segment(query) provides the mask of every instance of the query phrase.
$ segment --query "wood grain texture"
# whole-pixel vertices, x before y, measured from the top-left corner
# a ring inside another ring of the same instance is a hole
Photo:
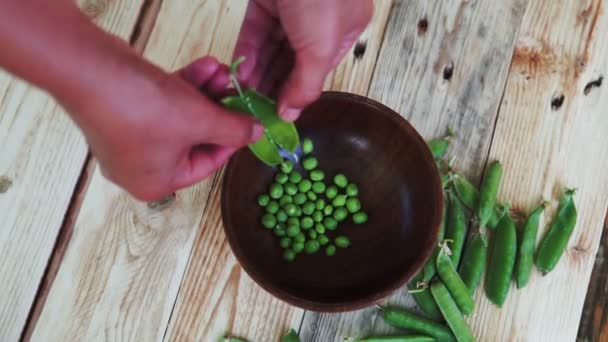
[[[0,193],[0,273],[0,293],[0,341],[16,341],[21,334],[54,245],[87,153],[87,147],[80,133],[62,109],[44,92],[2,72],[0,76],[0,177],[7,186]],[[102,27],[124,38],[130,36],[142,1],[80,1],[80,7]]]
[[[557,267],[544,277],[534,270],[527,288],[517,291],[513,287],[502,310],[493,307],[478,290],[476,312],[470,321],[479,340],[502,341],[573,341],[576,337],[585,296],[601,234],[608,201],[608,149],[598,146],[608,146],[608,117],[605,112],[608,105],[608,90],[604,85],[584,93],[587,84],[608,72],[608,16],[605,1],[600,0],[551,2],[542,0],[531,0],[525,14],[514,53],[513,61],[496,127],[489,160],[500,159],[504,165],[504,177],[499,199],[511,201],[516,211],[530,211],[542,199],[556,199],[564,187],[579,188],[575,198],[578,211],[578,222],[565,252]],[[546,222],[554,215],[557,204],[555,200],[545,214]]]
[[[458,133],[450,154],[456,157],[454,165],[475,181],[479,179],[489,148],[499,103],[506,81],[516,35],[525,9],[526,0],[498,1],[396,1],[392,10],[369,93],[369,96],[395,109],[408,119],[424,137],[428,138],[444,134],[448,125],[453,127]],[[336,315],[306,312],[302,329],[303,341],[340,341],[347,336],[356,337],[394,331],[385,325],[377,316],[376,308]],[[413,301],[405,289],[391,296],[386,302],[407,307],[414,307]]]
[[[228,246],[223,233],[219,206],[221,182],[217,181],[213,185],[208,203],[209,208],[203,218],[202,226],[196,239],[185,277],[182,283],[167,335],[166,340],[191,341],[203,341],[212,340],[225,333],[229,333],[245,337],[252,341],[275,341],[290,327],[298,329],[302,320],[303,310],[289,306],[266,293],[239,267]],[[366,52],[355,60],[353,47],[344,60],[333,74],[327,78],[326,89],[341,90],[364,93],[367,91],[384,31],[391,2],[387,0],[377,0],[374,19],[359,41],[367,41]],[[192,12],[190,8],[171,8],[161,12],[160,23],[164,14],[167,21]],[[237,31],[222,33],[225,46],[231,46],[236,40]],[[244,1],[240,1],[241,9],[227,9],[234,13],[244,14]],[[221,57],[227,60],[232,49],[227,49]],[[240,22],[233,13],[233,28],[239,30],[235,22]],[[231,6],[237,6],[237,1],[230,2]],[[206,16],[199,13],[198,17],[202,20]],[[200,6],[193,2],[196,9]],[[159,48],[166,48],[160,44]]]
[[[595,260],[595,265],[590,280],[586,298],[577,337],[577,341],[585,342],[602,341],[608,340],[608,266],[607,258],[608,256],[608,214],[604,222],[604,231]]]

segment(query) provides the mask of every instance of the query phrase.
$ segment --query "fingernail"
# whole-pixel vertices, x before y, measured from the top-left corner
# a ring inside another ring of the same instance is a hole
[[[287,108],[283,110],[282,110],[280,114],[280,115],[284,120],[289,121],[295,121],[298,117],[300,114],[301,110],[296,108]]]
[[[259,123],[255,123],[257,124],[254,124],[252,136],[252,142],[256,142],[257,141],[263,136],[264,132],[264,127]]]

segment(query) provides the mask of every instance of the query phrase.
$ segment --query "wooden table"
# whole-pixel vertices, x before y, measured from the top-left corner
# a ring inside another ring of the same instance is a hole
[[[593,269],[603,227],[608,197],[608,84],[601,77],[608,77],[608,4],[603,0],[409,0],[377,0],[374,20],[347,58],[327,80],[327,88],[363,94],[378,100],[402,113],[427,138],[441,135],[449,124],[459,133],[450,152],[455,158],[455,166],[478,184],[487,160],[500,159],[506,167],[500,199],[510,201],[516,211],[529,211],[541,198],[554,199],[562,186],[578,187],[579,224],[557,269],[543,278],[535,272],[528,287],[520,291],[512,290],[503,309],[497,310],[478,290],[476,312],[468,321],[480,341],[572,341],[578,338],[587,341],[608,341],[607,266],[602,249]],[[343,337],[390,331],[373,308],[345,314],[318,314],[286,305],[260,289],[238,265],[227,244],[221,226],[219,196],[222,173],[190,189],[178,193],[173,201],[157,207],[138,203],[103,178],[79,132],[57,104],[40,91],[4,73],[0,77],[0,341],[15,341],[21,338],[45,341],[129,340],[138,341],[214,341],[226,331],[257,341],[274,341],[290,327],[298,328],[304,341],[341,341]],[[80,5],[99,25],[128,40],[149,59],[172,71],[200,56],[210,54],[228,63],[247,1],[85,0]],[[388,299],[392,304],[413,305],[405,290]],[[546,217],[553,215],[556,205],[554,201]],[[585,311],[583,307],[588,287],[589,293]]]

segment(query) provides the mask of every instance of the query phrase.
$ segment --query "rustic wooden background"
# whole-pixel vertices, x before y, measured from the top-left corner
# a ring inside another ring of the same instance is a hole
[[[379,100],[403,114],[427,139],[441,134],[449,124],[459,133],[450,153],[455,157],[455,166],[478,184],[487,160],[499,159],[505,164],[505,180],[499,197],[512,203],[516,211],[527,212],[542,198],[554,199],[562,186],[576,186],[580,218],[569,248],[557,269],[545,278],[535,273],[524,291],[512,291],[502,311],[495,309],[478,290],[476,312],[469,320],[479,341],[608,341],[608,265],[605,261],[606,238],[600,243],[608,200],[608,92],[602,78],[608,75],[608,10],[605,0],[376,0],[375,18],[351,52],[326,82],[326,88],[357,93]],[[221,226],[219,200],[222,172],[192,188],[178,193],[174,200],[156,208],[135,201],[104,179],[89,154],[85,141],[61,108],[43,92],[0,72],[0,294],[0,341],[168,340],[214,341],[226,331],[257,341],[276,341],[290,326],[300,330],[303,341],[341,341],[344,337],[391,330],[369,309],[343,314],[321,314],[293,308],[262,291],[239,267],[226,242]],[[83,0],[80,7],[102,27],[124,38],[147,58],[172,71],[208,53],[229,62],[247,0],[202,1],[124,0]],[[387,300],[412,306],[412,299],[403,290]],[[556,202],[545,215],[555,212]]]

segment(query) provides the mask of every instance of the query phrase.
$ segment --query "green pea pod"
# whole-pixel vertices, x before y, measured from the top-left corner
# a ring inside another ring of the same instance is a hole
[[[422,281],[428,284],[434,276],[436,272],[435,264],[436,262],[437,256],[441,248],[438,246],[436,246],[430,258],[428,259],[423,267],[423,279]],[[443,214],[438,236],[438,243],[444,240],[445,233],[445,226],[447,209],[448,205],[448,201],[444,201]]]
[[[420,292],[418,288],[418,284],[423,281],[422,276],[422,272],[420,272],[411,280],[407,287],[413,292],[410,292],[414,298],[420,309],[431,319],[435,321],[441,321],[443,317],[436,304],[434,299],[430,293],[429,289],[424,289]]]
[[[373,336],[352,340],[352,342],[433,342],[437,340],[433,337],[418,335],[410,335],[408,336]],[[350,339],[346,341],[351,341]]]
[[[519,243],[515,271],[515,277],[517,288],[521,288],[525,287],[529,279],[533,264],[533,257],[539,224],[542,214],[545,209],[546,203],[544,202],[531,212],[523,226]]]
[[[479,194],[479,201],[477,209],[477,214],[479,221],[480,227],[485,228],[491,216],[496,204],[496,199],[500,185],[502,174],[502,166],[499,161],[494,161],[489,165],[482,183]]]
[[[464,205],[470,210],[476,211],[478,207],[479,192],[462,174],[454,173],[452,180],[454,190]],[[501,205],[496,204],[486,225],[489,228],[494,229],[504,214],[504,211]]]
[[[510,208],[510,204],[508,203],[504,203],[506,204],[496,204],[488,221],[486,225],[487,228],[495,229],[495,228],[498,224],[504,215],[509,212]]]
[[[435,139],[429,140],[427,144],[435,160],[440,159],[447,153],[447,152],[449,145],[449,140],[446,138],[439,138]]]
[[[517,248],[517,235],[515,225],[510,215],[506,214],[501,220],[496,228],[493,238],[493,247],[491,252],[490,261],[486,277],[485,288],[486,295],[490,301],[499,307],[503,305],[508,293],[515,263]]]
[[[440,342],[446,342],[455,341],[454,337],[448,328],[441,324],[425,318],[406,310],[386,307],[380,307],[381,315],[385,322],[395,327],[418,333],[421,333],[432,337],[436,339]]]
[[[251,113],[262,123],[270,139],[280,147],[294,153],[299,144],[299,135],[294,123],[284,121],[278,116],[276,104],[275,102],[252,89],[247,89],[243,95]]]
[[[467,244],[459,270],[459,274],[460,276],[472,295],[474,294],[476,289],[478,286],[485,268],[488,247],[485,238],[480,234],[475,234]]]
[[[475,341],[474,337],[464,318],[459,310],[457,305],[444,284],[440,282],[436,282],[431,285],[431,292],[444,316],[445,319],[453,334],[458,342],[471,342]]]
[[[439,253],[436,263],[437,272],[440,278],[446,286],[461,312],[465,315],[472,313],[474,306],[474,300],[465,284],[458,274],[450,258],[443,251]]]
[[[280,164],[282,159],[276,146],[270,139],[266,133],[259,140],[252,144],[248,145],[249,148],[256,157],[267,165],[272,166]],[[247,113],[251,114],[251,112],[243,99],[237,96],[230,96],[222,99],[222,102],[226,108],[235,111]]]
[[[246,340],[234,337],[222,337],[217,341],[220,342],[247,342]]]
[[[290,329],[288,333],[283,337],[282,342],[301,342],[301,341],[296,331],[292,328],[293,329]]]
[[[467,230],[464,209],[461,202],[456,195],[451,192],[448,195],[449,203],[446,221],[446,229],[445,240],[451,241],[448,246],[450,247],[452,253],[451,258],[455,267],[458,267],[460,260],[466,236]]]
[[[538,269],[544,274],[548,273],[554,269],[566,248],[569,240],[575,228],[577,217],[577,212],[573,197],[577,189],[566,189],[560,200],[560,207],[557,214],[542,241],[538,250],[535,262]]]

